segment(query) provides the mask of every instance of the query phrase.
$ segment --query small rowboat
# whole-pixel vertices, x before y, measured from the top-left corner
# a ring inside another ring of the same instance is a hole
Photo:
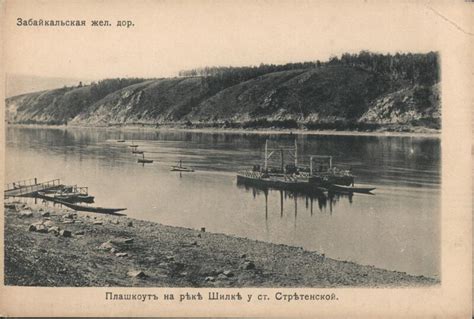
[[[173,166],[171,167],[171,171],[186,172],[193,172],[195,171],[191,168],[182,166],[182,161],[179,161],[178,165]]]
[[[188,172],[194,172],[194,170],[192,168],[176,166],[172,166],[171,171]]]
[[[345,186],[335,185],[331,185],[327,187],[328,189],[328,191],[336,192],[353,193],[360,193],[373,194],[370,192],[374,190],[377,188],[365,187],[357,187]]]
[[[153,160],[145,159],[144,154],[143,152],[142,155],[143,156],[142,159],[138,159],[137,162],[140,163],[144,164],[147,163],[153,163]]]
[[[123,143],[126,141],[122,139],[123,140],[117,140],[118,143]]]
[[[94,201],[94,196],[78,194],[73,194],[69,195],[55,195],[54,197],[57,199],[71,203],[76,203],[80,202],[89,203],[93,203]]]
[[[132,154],[143,154],[144,152],[145,151],[133,150],[132,149]]]
[[[126,210],[126,208],[109,208],[97,207],[73,204],[53,197],[39,193],[38,192],[37,197],[54,202],[55,203],[61,204],[74,210],[79,211],[91,212],[98,213],[114,215],[119,216],[125,216],[125,214],[117,212]]]
[[[81,191],[81,189],[76,186],[63,187],[63,188],[59,190],[47,190],[42,192],[38,192],[38,194],[51,197],[56,199],[70,203],[78,203],[82,202],[87,203],[94,203],[94,196],[89,195],[86,191]]]
[[[81,211],[98,213],[114,215],[119,216],[125,216],[125,214],[117,212],[126,210],[126,208],[110,208],[96,207],[80,205],[73,204],[62,201],[56,200],[55,202],[63,205],[77,211]]]
[[[128,146],[132,148],[136,148],[140,145],[135,144],[131,144],[131,145]]]

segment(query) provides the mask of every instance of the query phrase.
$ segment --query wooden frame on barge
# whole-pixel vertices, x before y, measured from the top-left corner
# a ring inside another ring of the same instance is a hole
[[[310,156],[310,163],[309,167],[298,167],[297,143],[295,139],[294,148],[280,148],[269,150],[268,145],[268,140],[265,140],[265,147],[264,167],[262,169],[259,165],[255,165],[252,170],[242,171],[237,173],[237,182],[241,184],[246,184],[261,187],[279,189],[305,193],[320,193],[326,191],[333,192],[356,193],[369,193],[376,188],[368,187],[354,187],[354,177],[350,170],[343,170],[333,166],[332,156],[320,155],[314,155]],[[281,158],[280,168],[269,168],[268,161],[276,151],[279,151]],[[290,156],[294,158],[294,164],[284,166],[284,151],[289,151]],[[319,168],[313,165],[315,161],[319,161]]]

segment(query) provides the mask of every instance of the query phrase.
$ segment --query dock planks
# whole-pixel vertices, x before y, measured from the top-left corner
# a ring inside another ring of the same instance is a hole
[[[41,191],[45,191],[57,189],[64,187],[61,183],[59,179],[49,181],[40,183],[35,183],[37,182],[27,184],[20,182],[16,182],[8,184],[4,193],[4,197],[23,197],[32,196],[36,194]]]

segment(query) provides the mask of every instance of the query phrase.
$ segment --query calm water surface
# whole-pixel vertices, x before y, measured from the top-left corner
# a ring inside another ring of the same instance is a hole
[[[307,163],[310,154],[333,155],[336,166],[352,167],[357,184],[377,187],[373,195],[358,194],[351,197],[313,198],[272,190],[266,191],[236,185],[235,175],[237,171],[262,162],[265,139],[269,138],[275,143],[292,146],[295,136],[171,131],[127,131],[77,128],[61,129],[7,127],[6,182],[36,177],[40,180],[60,179],[65,183],[89,187],[89,192],[96,197],[96,205],[106,207],[127,207],[127,216],[172,225],[199,229],[204,226],[208,231],[297,246],[325,253],[329,257],[420,275],[439,277],[440,267],[440,140],[436,138],[417,137],[296,135],[301,163]],[[133,141],[155,163],[143,166],[137,163],[137,156],[133,155],[129,146]],[[190,174],[170,172],[170,167],[179,160],[195,168],[196,172]],[[121,138],[127,139],[127,143],[116,143]]]

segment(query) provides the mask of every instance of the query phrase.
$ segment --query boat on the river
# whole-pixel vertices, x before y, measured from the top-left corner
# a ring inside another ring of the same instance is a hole
[[[143,151],[139,151],[141,150],[134,149],[133,151],[132,149],[132,154],[142,154],[145,152]]]
[[[271,188],[281,190],[285,190],[300,193],[314,194],[327,192],[327,189],[316,184],[310,182],[308,177],[302,176],[297,176],[286,174],[267,173],[267,172],[248,170],[250,171],[242,171],[237,173],[237,184],[246,185],[262,188]]]
[[[136,161],[139,163],[145,164],[146,163],[153,163],[153,160],[147,159],[146,160],[143,152],[142,155],[143,156],[140,160],[140,158]]]
[[[56,199],[64,201],[71,203],[77,203],[81,202],[88,203],[94,203],[94,196],[88,195],[88,187],[68,186],[64,186],[58,189],[47,191],[41,192],[47,195]]]
[[[53,197],[57,199],[71,203],[77,203],[81,202],[86,203],[93,203],[94,201],[94,196],[88,195],[76,194],[72,193],[70,194],[53,194]]]
[[[295,140],[294,148],[287,148],[279,147],[272,149],[268,149],[268,141],[265,142],[265,155],[264,166],[254,165],[252,169],[238,172],[237,177],[237,182],[243,184],[279,189],[301,192],[322,192],[369,193],[376,188],[360,187],[354,187],[354,176],[350,169],[341,169],[333,166],[333,160],[332,156],[314,155],[310,157],[309,167],[305,167],[298,164],[297,144]],[[270,167],[268,164],[269,159],[276,153],[280,153],[281,161],[279,167]],[[294,159],[294,163],[285,165],[284,160],[285,151],[289,152],[290,156]]]
[[[97,207],[82,205],[77,205],[62,201],[56,201],[56,203],[59,203],[74,210],[79,211],[92,212],[97,213],[114,215],[119,216],[124,216],[126,215],[122,213],[118,213],[118,212],[126,210],[126,208],[109,208]]]
[[[123,143],[126,141],[123,139],[121,139],[116,141],[119,143]]]
[[[180,160],[177,164],[177,165],[171,167],[171,171],[188,172],[194,172],[194,169],[188,167],[182,166],[182,161]]]
[[[335,185],[332,185],[328,186],[328,191],[332,192],[343,193],[358,193],[373,194],[370,192],[374,190],[377,188],[371,187],[357,187],[349,186]]]
[[[115,215],[120,216],[124,216],[126,215],[118,212],[126,210],[126,208],[108,208],[74,204],[51,196],[49,196],[42,192],[38,192],[36,197],[53,202],[59,204],[63,205],[74,210],[79,211],[92,212],[97,213]]]

